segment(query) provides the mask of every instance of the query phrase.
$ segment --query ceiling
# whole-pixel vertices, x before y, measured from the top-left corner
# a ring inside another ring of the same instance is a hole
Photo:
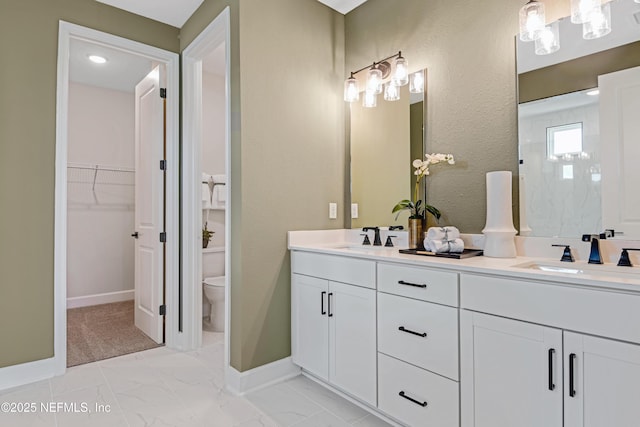
[[[202,3],[204,0],[96,0],[96,1],[140,15],[179,28],[181,28],[188,19]]]
[[[83,84],[127,92],[133,92],[137,83],[151,71],[152,65],[150,60],[141,56],[128,53],[93,43],[76,39],[71,39],[70,44],[69,67],[70,81]],[[89,55],[98,55],[106,58],[107,62],[103,64],[95,64],[88,59]]]
[[[346,14],[368,0],[317,0],[322,3],[343,14]]]
[[[139,15],[180,28],[181,28],[188,19],[202,3],[205,0],[95,0],[97,1]],[[342,14],[346,14],[368,0],[317,0]]]

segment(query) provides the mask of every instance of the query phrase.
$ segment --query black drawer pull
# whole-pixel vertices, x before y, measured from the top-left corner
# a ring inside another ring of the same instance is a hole
[[[334,293],[329,293],[328,296],[327,300],[328,304],[328,317],[333,317],[333,315],[331,307],[331,301],[333,294]]]
[[[553,363],[555,351],[555,349],[551,348],[548,351],[548,388],[551,392],[555,389],[555,385],[553,381]]]
[[[327,313],[324,307],[324,298],[327,293],[328,292],[322,291],[321,294],[321,315],[326,315]]]
[[[427,337],[427,333],[426,332],[422,333],[420,333],[404,328],[406,327],[401,326],[397,329],[399,330],[403,332],[404,332],[422,337]]]
[[[420,402],[406,395],[404,391],[400,391],[398,395],[414,403],[423,407],[425,407],[427,406],[427,402],[426,401],[422,402]]]
[[[418,284],[407,282],[403,280],[400,280],[399,279],[398,284],[410,286],[421,288],[425,288],[428,286],[425,284]]]
[[[576,354],[572,353],[571,353],[569,357],[569,396],[574,398],[576,394],[575,385],[574,372],[575,368]]]

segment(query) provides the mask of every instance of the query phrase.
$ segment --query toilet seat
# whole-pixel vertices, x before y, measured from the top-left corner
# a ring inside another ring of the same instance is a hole
[[[216,277],[208,277],[203,280],[204,285],[219,287],[224,287],[225,285],[225,276],[218,276]]]

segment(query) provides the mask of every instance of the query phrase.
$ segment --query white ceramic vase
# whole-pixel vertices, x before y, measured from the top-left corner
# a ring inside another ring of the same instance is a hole
[[[512,173],[509,171],[495,171],[486,173],[487,201],[487,210],[486,223],[485,227],[482,231],[485,237],[484,256],[502,258],[511,258],[516,256],[516,250],[514,238],[517,232],[513,224],[512,203]]]

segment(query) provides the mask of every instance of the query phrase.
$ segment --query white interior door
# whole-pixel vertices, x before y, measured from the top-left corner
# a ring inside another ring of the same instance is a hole
[[[637,161],[640,157],[640,100],[640,66],[599,76],[600,102],[600,124],[602,167],[602,193],[603,227],[623,232],[627,236],[640,236],[640,193],[637,187],[640,180],[640,169],[637,165]]]
[[[136,166],[135,183],[135,226],[137,235],[135,249],[135,325],[157,343],[163,343],[163,325],[164,317],[160,315],[160,306],[164,304],[164,244],[160,240],[160,235],[164,230],[164,171],[160,170],[160,161],[164,159],[165,141],[165,125],[164,100],[161,96],[160,89],[163,67],[159,66],[152,71],[136,86],[135,95],[135,162]]]

